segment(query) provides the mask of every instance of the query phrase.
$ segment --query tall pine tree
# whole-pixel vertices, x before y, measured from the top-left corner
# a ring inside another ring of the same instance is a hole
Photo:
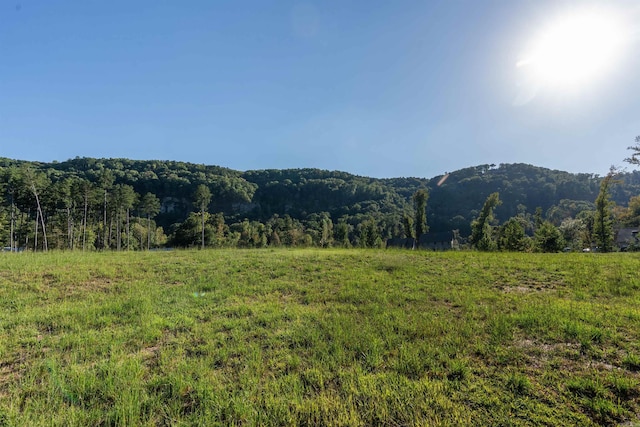
[[[600,186],[600,191],[595,201],[596,209],[593,234],[597,246],[601,252],[612,252],[614,241],[613,220],[613,207],[614,203],[610,200],[610,196],[611,186],[616,183],[615,177],[618,171],[612,166],[609,172],[603,179]]]
[[[147,250],[151,249],[150,248],[151,240],[151,218],[156,216],[160,212],[161,204],[159,199],[152,193],[146,193],[142,198],[140,204],[139,209],[142,214],[146,215],[147,219]]]
[[[426,216],[426,207],[427,201],[429,194],[425,189],[418,189],[414,194],[412,198],[414,206],[414,218],[415,236],[416,240],[419,240],[421,235],[428,231]]]
[[[484,251],[489,251],[497,249],[497,245],[493,235],[493,225],[492,225],[494,218],[493,210],[502,203],[499,198],[499,193],[495,192],[488,196],[479,215],[471,224],[471,230],[472,232],[470,240],[473,245],[478,249]]]
[[[200,209],[201,221],[201,249],[204,249],[205,245],[205,213],[207,212],[208,206],[211,201],[212,196],[210,191],[208,187],[204,184],[200,184],[197,188],[194,197],[195,200],[194,205]]]

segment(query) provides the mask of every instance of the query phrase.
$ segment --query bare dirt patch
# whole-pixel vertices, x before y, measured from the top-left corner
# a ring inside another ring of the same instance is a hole
[[[557,343],[543,343],[528,339],[523,339],[515,343],[515,347],[522,349],[531,366],[537,369],[541,369],[552,360],[564,360],[563,365],[568,360],[574,360],[580,357],[580,344],[567,342]]]
[[[11,383],[15,382],[21,377],[23,370],[24,372],[23,364],[26,359],[26,356],[20,356],[9,361],[5,361],[0,363],[0,398],[7,396],[7,386]]]
[[[554,282],[550,283],[541,283],[533,281],[526,281],[515,284],[502,284],[497,286],[502,292],[507,293],[516,293],[520,294],[538,292],[546,292],[554,290],[559,284]]]

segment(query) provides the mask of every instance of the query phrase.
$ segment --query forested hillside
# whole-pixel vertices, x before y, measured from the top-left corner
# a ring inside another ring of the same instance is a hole
[[[378,246],[389,237],[401,237],[406,233],[405,218],[413,213],[412,197],[420,188],[428,191],[427,222],[430,232],[458,230],[463,237],[469,235],[471,221],[478,216],[485,200],[491,193],[498,192],[502,203],[495,210],[495,221],[502,222],[517,215],[530,218],[537,212],[556,226],[584,211],[593,210],[602,177],[590,174],[574,174],[521,164],[482,165],[431,178],[403,178],[381,179],[358,176],[343,172],[308,169],[237,171],[226,168],[181,162],[80,158],[51,163],[29,162],[1,158],[0,166],[0,245],[13,248],[134,249],[164,246],[196,246],[201,244],[204,221],[204,245],[252,247],[272,245],[341,245]],[[620,183],[612,187],[612,200],[625,207],[632,196],[640,195],[640,173],[635,171],[619,175]],[[195,193],[202,186],[210,195],[204,209],[200,209]],[[630,213],[619,207],[617,214],[628,221]]]

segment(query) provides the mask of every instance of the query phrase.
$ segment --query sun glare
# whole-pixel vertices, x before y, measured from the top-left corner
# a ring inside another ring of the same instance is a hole
[[[622,52],[625,41],[625,27],[623,21],[612,12],[599,10],[573,11],[558,17],[539,33],[532,43],[529,53],[516,66],[525,69],[536,85],[560,88],[579,88],[592,83],[607,73],[615,64]]]

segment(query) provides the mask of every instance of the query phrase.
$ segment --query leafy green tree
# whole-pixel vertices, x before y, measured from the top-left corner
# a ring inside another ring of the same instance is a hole
[[[576,215],[576,219],[582,221],[584,228],[582,238],[583,245],[587,247],[591,247],[593,243],[594,239],[595,214],[595,210],[591,211],[582,211]]]
[[[20,190],[21,183],[20,182],[20,173],[16,167],[8,167],[3,169],[1,176],[2,181],[5,183],[4,190],[10,204],[9,211],[9,239],[10,249],[12,252],[17,249],[16,234],[16,220],[17,214],[16,199]]]
[[[140,218],[134,218],[134,221],[132,221],[131,231],[136,243],[135,242],[135,246],[141,249],[143,249],[148,245],[150,224],[147,224],[146,226],[140,223]]]
[[[188,247],[201,246],[202,237],[201,228],[201,213],[191,212],[185,221],[179,224],[172,235],[171,244],[180,247]],[[206,245],[210,245],[212,232],[211,228],[205,225],[205,239]],[[205,212],[206,224],[209,222],[209,214]]]
[[[239,236],[236,242],[234,238],[233,246],[249,248],[263,248],[268,246],[270,237],[272,232],[271,227],[258,221],[251,221],[245,218],[242,222],[231,224],[229,227],[231,234]]]
[[[613,207],[614,203],[610,200],[611,187],[616,183],[615,176],[617,175],[617,171],[613,166],[607,175],[602,179],[598,196],[595,201],[596,209],[594,220],[594,225],[593,236],[600,252],[611,252],[613,249],[614,238],[613,221]]]
[[[281,241],[278,233],[274,230],[275,231],[272,231],[270,236],[269,239],[268,244],[271,246],[277,247],[281,246]]]
[[[135,205],[137,203],[138,195],[132,186],[125,184],[119,184],[114,187],[112,194],[112,204],[115,211],[116,223],[116,244],[117,250],[121,250],[122,242],[122,223],[124,222],[127,238],[127,250],[130,246],[130,211]],[[122,216],[126,216],[123,220]]]
[[[131,233],[130,250],[149,250],[146,248],[163,246],[167,243],[167,237],[164,233],[163,227],[157,225],[153,219],[149,220],[143,217],[132,216],[130,224]],[[148,233],[150,229],[152,233]]]
[[[205,245],[205,213],[207,210],[212,197],[211,192],[207,186],[201,183],[197,188],[194,195],[194,205],[200,209],[201,221],[201,249],[204,249]]]
[[[341,246],[347,248],[351,246],[351,243],[349,237],[350,232],[352,227],[345,218],[340,218],[334,228],[334,241]]]
[[[287,245],[295,247],[300,246],[304,247],[307,246],[311,246],[313,242],[311,236],[305,232],[304,227],[297,221],[295,221],[296,226],[288,229],[286,237]]]
[[[303,224],[298,220],[287,214],[282,217],[275,215],[270,218],[267,222],[267,229],[272,231],[271,237],[273,237],[273,232],[275,232],[278,236],[282,245],[295,247],[296,246],[308,246],[312,244],[313,240],[310,234],[306,233]]]
[[[155,228],[155,233],[153,233],[153,239],[155,246],[161,246],[159,247],[166,245],[168,239],[164,231],[163,227],[159,226]]]
[[[498,245],[498,249],[505,251],[515,251],[520,252],[525,251],[528,247],[528,242],[529,238],[525,235],[525,230],[520,219],[512,217],[503,224],[499,231]]]
[[[321,212],[319,213],[313,213],[308,216],[306,222],[305,222],[307,233],[311,235],[315,245],[322,247],[330,247],[333,243],[333,224],[329,212]]]
[[[574,218],[581,212],[587,210],[589,211],[594,210],[594,204],[591,202],[579,200],[562,199],[558,203],[547,210],[545,217],[555,225],[560,225],[566,218]]]
[[[320,247],[331,247],[333,243],[333,223],[328,213],[324,213],[324,214],[321,220]]]
[[[542,224],[544,222],[542,212],[543,212],[541,206],[537,206],[535,211],[533,220],[534,230],[537,230]]]
[[[146,216],[147,220],[147,250],[151,249],[150,248],[151,242],[151,218],[156,216],[160,211],[161,206],[160,201],[157,196],[152,193],[146,193],[142,198],[140,202],[139,209],[142,214]]]
[[[562,235],[566,245],[573,250],[581,250],[585,247],[586,224],[582,219],[566,218],[562,222],[558,228]]]
[[[93,202],[93,197],[95,194],[95,188],[92,182],[86,179],[82,178],[75,182],[73,191],[81,196],[83,209],[82,218],[82,250],[85,251],[87,246],[88,223],[89,217],[89,209]]]
[[[414,194],[412,198],[414,206],[414,215],[415,237],[418,240],[422,234],[426,233],[428,229],[426,217],[426,207],[427,201],[429,194],[425,189],[418,189]]]
[[[208,222],[212,230],[212,240],[208,242],[209,246],[221,247],[227,244],[226,239],[226,235],[228,234],[229,228],[225,223],[225,219],[223,213],[217,213],[209,216]],[[267,227],[264,228],[268,231],[264,231],[270,233],[270,229]]]
[[[69,249],[74,249],[74,243],[75,223],[74,219],[75,198],[73,192],[73,186],[74,182],[77,178],[70,176],[68,176],[53,184],[53,191],[55,194],[55,198],[61,203],[65,216],[64,220],[66,223],[66,241],[64,246]]]
[[[535,233],[534,236],[535,247],[538,252],[558,252],[562,250],[564,246],[564,240],[560,231],[549,221],[544,221],[538,228]]]
[[[406,238],[409,239],[414,237],[414,231],[413,218],[409,215],[406,212],[403,216],[403,227],[404,233]]]
[[[497,245],[493,233],[494,209],[501,204],[499,197],[499,193],[495,192],[488,196],[478,216],[471,224],[471,229],[472,233],[470,237],[470,241],[473,246],[479,250],[484,251],[491,251],[496,249]]]
[[[627,207],[624,211],[622,216],[620,219],[623,224],[628,227],[636,227],[640,226],[640,196],[632,196],[629,200]]]
[[[360,246],[366,248],[373,248],[382,246],[382,241],[379,232],[379,228],[374,219],[370,218],[362,222],[359,226],[360,230],[359,241]]]

